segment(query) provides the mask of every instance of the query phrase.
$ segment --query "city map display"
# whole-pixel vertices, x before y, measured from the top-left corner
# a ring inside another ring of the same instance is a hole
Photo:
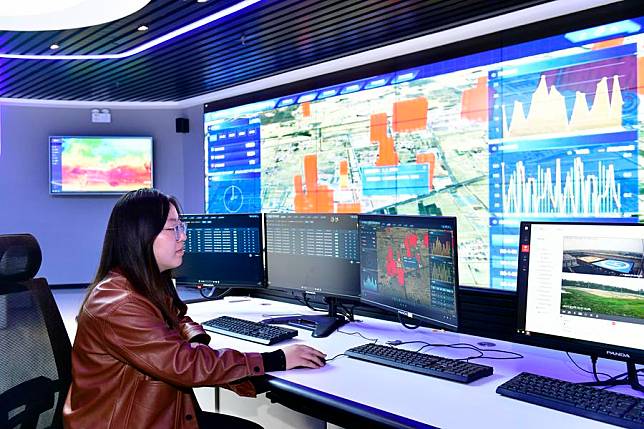
[[[205,110],[205,199],[207,212],[327,212],[441,215],[458,217],[459,277],[462,285],[512,290],[516,287],[518,228],[520,220],[613,220],[619,222],[638,222],[643,211],[640,102],[644,91],[644,19],[636,18],[390,73],[221,110]]]
[[[419,233],[417,228],[387,228],[376,234],[378,268],[377,266],[379,293],[389,296],[395,299],[400,299],[417,304],[429,305],[431,296],[429,290],[430,276],[428,232]]]

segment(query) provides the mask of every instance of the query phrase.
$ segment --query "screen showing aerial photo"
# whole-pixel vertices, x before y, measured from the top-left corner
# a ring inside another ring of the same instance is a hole
[[[638,17],[541,39],[390,72],[241,105],[218,102],[204,105],[204,149],[205,211],[209,213],[289,212],[302,213],[361,213],[456,216],[459,221],[459,279],[462,285],[509,290],[516,289],[519,222],[523,220],[600,222],[608,220],[635,223],[643,219],[644,202],[642,134],[642,114],[639,108],[644,100],[644,18]],[[636,266],[607,260],[593,266],[617,273],[636,270]]]
[[[563,314],[644,324],[644,240],[639,239],[600,237],[564,237],[563,244],[561,304],[561,313]]]
[[[387,295],[395,299],[400,299],[419,304],[429,305],[431,300],[430,283],[430,272],[428,231],[409,228],[398,228],[388,228],[376,234],[378,269],[378,278],[379,292]]]

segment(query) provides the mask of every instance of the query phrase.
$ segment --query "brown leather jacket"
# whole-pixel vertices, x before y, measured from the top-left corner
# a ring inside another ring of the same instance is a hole
[[[242,353],[231,349],[214,350],[207,345],[188,342],[196,335],[204,334],[203,328],[188,317],[179,320],[179,329],[169,329],[157,308],[148,300],[133,290],[125,277],[113,271],[92,291],[80,314],[72,355],[72,381],[63,412],[66,429],[89,428],[93,429],[110,428],[118,429],[129,428],[197,428],[196,406],[193,400],[192,387],[221,385],[230,388],[243,395],[253,396],[256,392],[247,377],[264,374],[263,360],[259,353]]]

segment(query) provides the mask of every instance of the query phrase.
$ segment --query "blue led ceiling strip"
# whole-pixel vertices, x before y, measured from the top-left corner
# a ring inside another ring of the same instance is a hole
[[[76,55],[43,55],[21,54],[0,53],[0,58],[31,60],[88,60],[119,59],[126,58],[137,54],[159,45],[181,35],[182,35],[244,9],[263,0],[246,0],[187,25],[124,52],[117,54],[98,54]]]

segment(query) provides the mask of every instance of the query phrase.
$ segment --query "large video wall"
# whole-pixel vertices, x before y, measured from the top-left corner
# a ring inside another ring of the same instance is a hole
[[[263,212],[375,212],[395,214],[449,215],[458,217],[459,273],[461,285],[515,290],[519,223],[522,219],[638,222],[643,211],[642,118],[638,108],[644,93],[644,18],[635,18],[583,30],[327,87],[216,111],[205,108],[205,149],[206,211],[210,213]]]

